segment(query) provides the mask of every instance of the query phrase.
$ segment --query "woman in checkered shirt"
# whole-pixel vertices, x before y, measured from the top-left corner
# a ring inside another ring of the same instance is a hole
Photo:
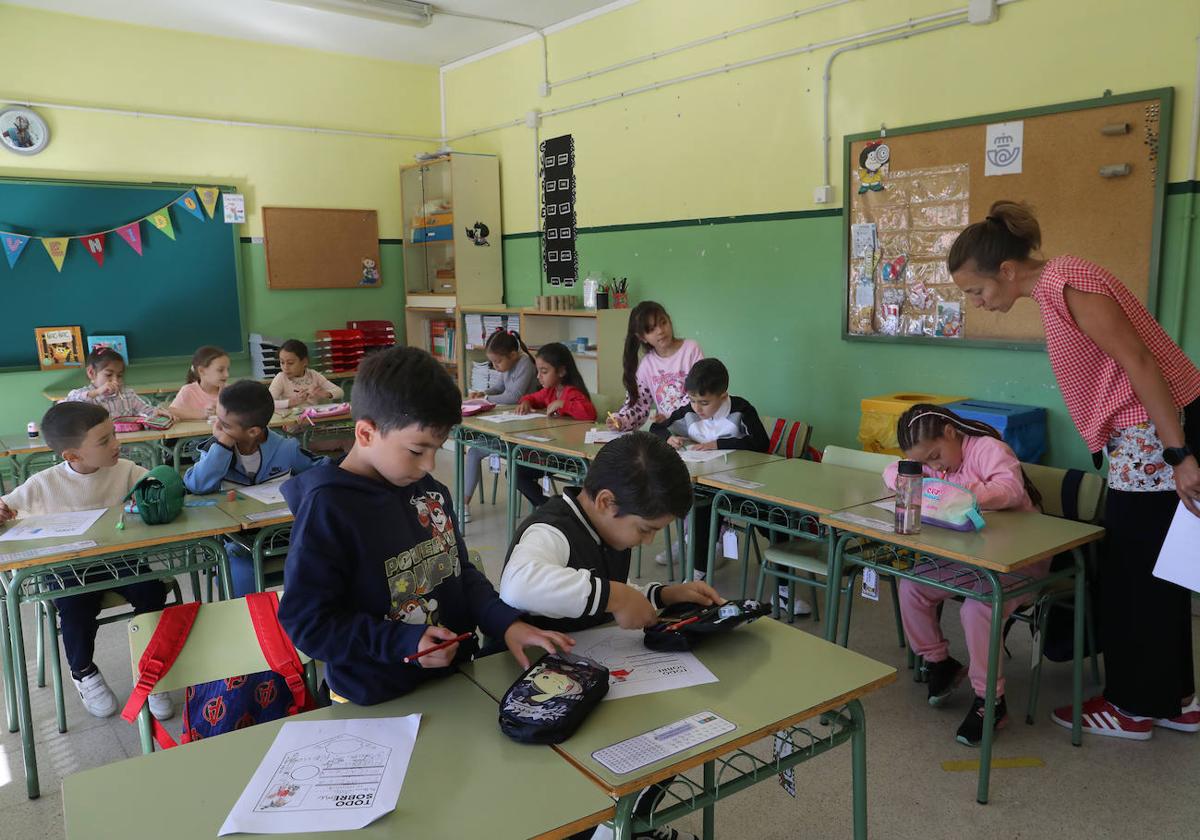
[[[1104,693],[1084,703],[1083,727],[1085,732],[1135,740],[1148,740],[1157,727],[1192,733],[1200,731],[1200,706],[1195,697],[1189,591],[1153,576],[1152,570],[1179,503],[1200,517],[1200,371],[1121,281],[1100,266],[1074,256],[1040,259],[1041,232],[1029,206],[1004,200],[993,204],[986,218],[965,228],[949,251],[948,266],[955,283],[978,308],[1007,313],[1019,297],[1032,297],[1040,306],[1051,366],[1071,417],[1099,467],[1105,451],[1109,456],[1106,553],[1099,613],[1105,648],[1106,682]],[[1073,710],[1068,706],[1053,711],[1054,721],[1070,729]]]

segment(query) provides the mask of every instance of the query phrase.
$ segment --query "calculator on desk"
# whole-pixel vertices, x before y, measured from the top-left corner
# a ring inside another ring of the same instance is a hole
[[[736,725],[709,711],[703,711],[670,724],[593,752],[592,757],[614,773],[625,774],[677,754],[736,729]]]

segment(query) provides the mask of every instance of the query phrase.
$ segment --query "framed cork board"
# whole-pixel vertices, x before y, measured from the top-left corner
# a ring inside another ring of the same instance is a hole
[[[366,210],[264,207],[263,218],[268,287],[274,289],[350,288],[374,288],[382,285],[380,266],[377,210]]]
[[[1154,311],[1169,149],[1172,89],[1161,89],[995,114],[845,137],[844,217],[845,221],[843,335],[846,339],[1036,349],[1045,345],[1038,305],[1021,298],[1009,313],[991,313],[971,307],[952,283],[944,261],[952,243],[966,224],[983,219],[994,200],[1009,199],[1031,203],[1042,227],[1042,257],[1073,254],[1107,267]]]

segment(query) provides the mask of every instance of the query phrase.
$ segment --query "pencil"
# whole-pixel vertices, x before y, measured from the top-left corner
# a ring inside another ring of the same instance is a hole
[[[670,625],[665,628],[664,632],[673,632],[684,626],[700,620],[701,615],[696,615]]]
[[[468,632],[434,646],[419,651],[412,655],[404,657],[402,661],[405,664],[410,664],[421,657],[434,652],[442,650],[471,638],[475,634]]]

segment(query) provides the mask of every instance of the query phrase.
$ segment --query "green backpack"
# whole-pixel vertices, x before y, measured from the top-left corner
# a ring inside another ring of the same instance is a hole
[[[134,486],[125,500],[132,498],[142,519],[147,525],[166,524],[178,517],[184,505],[185,489],[183,482],[178,472],[170,466],[160,465],[147,472]]]

